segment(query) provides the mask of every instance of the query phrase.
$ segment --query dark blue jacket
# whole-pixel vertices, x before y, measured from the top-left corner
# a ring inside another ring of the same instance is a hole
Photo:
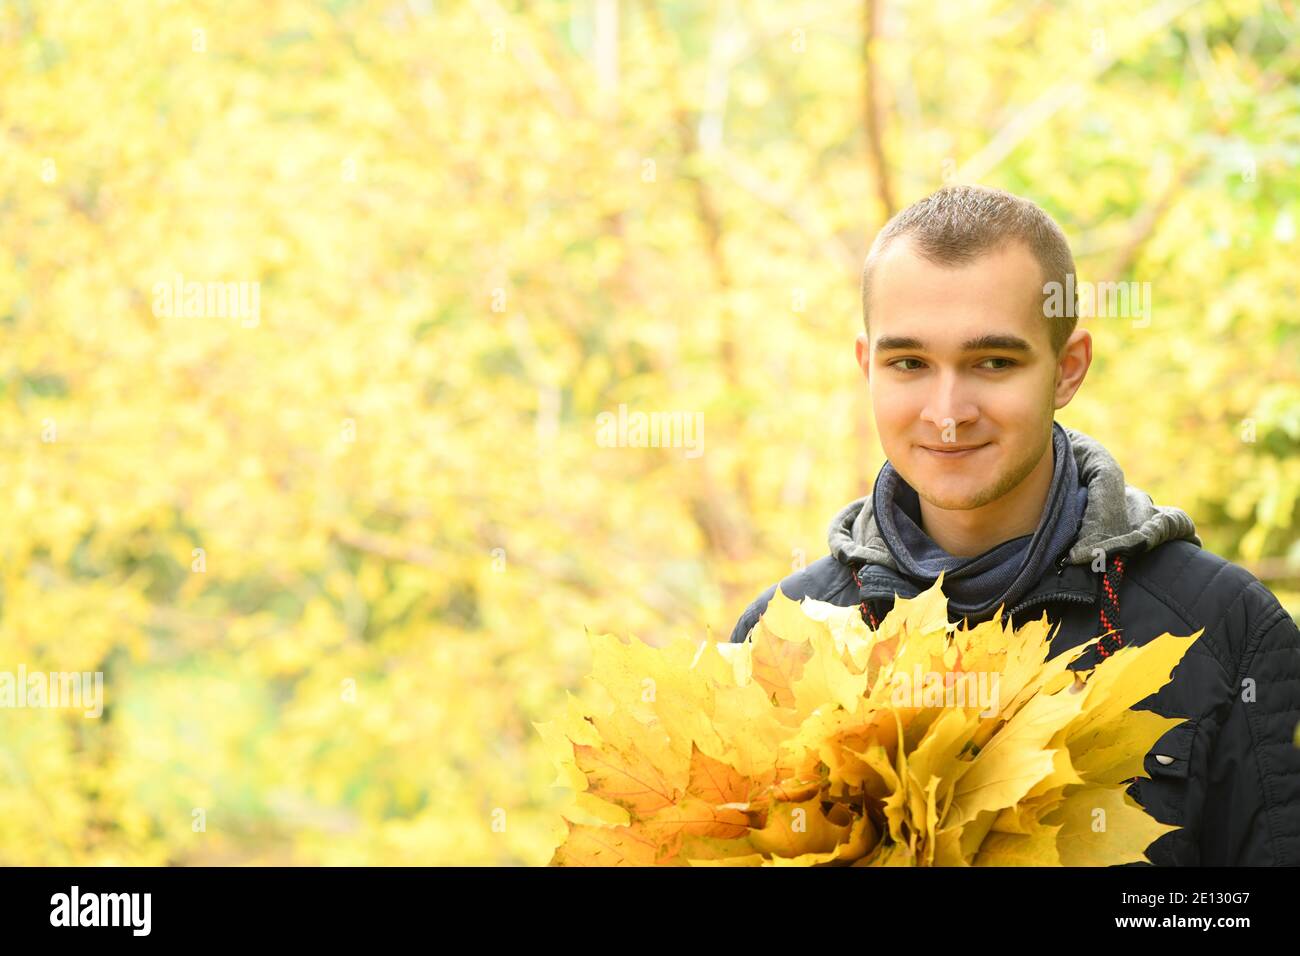
[[[1093,438],[1068,430],[1090,498],[1076,542],[1014,607],[1003,608],[1004,620],[1017,626],[1046,614],[1059,628],[1051,640],[1049,657],[1075,648],[1112,629],[1119,630],[1073,666],[1092,667],[1121,644],[1140,645],[1164,633],[1183,635],[1205,630],[1174,670],[1169,683],[1134,707],[1186,720],[1163,735],[1145,758],[1145,774],[1131,782],[1128,792],[1159,822],[1181,827],[1158,838],[1146,852],[1155,865],[1300,865],[1300,749],[1294,740],[1300,719],[1300,629],[1270,591],[1245,569],[1201,548],[1187,515],[1176,509],[1156,507],[1145,493],[1125,484],[1117,464]],[[831,553],[778,582],[783,594],[796,600],[807,597],[841,606],[859,605],[866,621],[881,621],[897,595],[911,599],[924,589],[901,576],[876,528],[869,495],[842,509],[830,528]],[[779,585],[773,584],[742,613],[730,640],[744,641]]]

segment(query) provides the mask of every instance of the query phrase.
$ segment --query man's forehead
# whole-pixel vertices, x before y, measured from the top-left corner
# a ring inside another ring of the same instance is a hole
[[[892,243],[873,271],[869,333],[875,347],[880,340],[898,340],[898,347],[972,351],[990,347],[1023,350],[1015,341],[1030,343],[1030,352],[1041,347],[1040,337],[1051,337],[1044,312],[1040,267],[1023,243],[1019,250],[1003,247],[959,264],[942,265],[931,262],[912,248],[896,248]]]

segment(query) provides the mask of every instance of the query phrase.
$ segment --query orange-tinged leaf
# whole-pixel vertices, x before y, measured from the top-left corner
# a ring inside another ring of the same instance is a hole
[[[794,699],[794,686],[801,675],[806,661],[812,653],[812,647],[807,642],[811,636],[822,632],[818,625],[808,619],[798,604],[785,596],[778,587],[752,635],[751,675],[778,706],[792,707]]]
[[[709,756],[695,747],[692,752],[688,790],[691,795],[708,803],[717,805],[748,802],[751,796],[752,781],[727,763]]]
[[[569,824],[569,835],[563,844],[557,848],[550,862],[550,866],[651,866],[655,864],[656,852],[655,842],[627,827],[603,827]]]
[[[642,818],[674,803],[680,794],[648,759],[634,750],[630,753],[607,748],[601,749],[585,746],[575,746],[575,764],[588,777],[589,788],[594,795],[623,807]]]
[[[704,801],[692,798],[686,798],[672,806],[666,807],[652,815],[639,825],[641,832],[661,844],[685,835],[722,839],[726,840],[744,838],[750,831],[749,819],[744,810],[713,806]]]

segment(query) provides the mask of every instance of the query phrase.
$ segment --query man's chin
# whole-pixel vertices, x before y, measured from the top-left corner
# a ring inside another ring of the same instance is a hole
[[[933,507],[946,511],[959,511],[972,510],[981,506],[986,503],[985,497],[979,493],[975,492],[962,494],[953,492],[929,493],[917,489],[918,495]]]
[[[934,507],[947,511],[958,511],[971,510],[987,504],[991,499],[992,490],[996,487],[996,483],[988,480],[988,476],[981,476],[982,480],[978,482],[967,480],[921,480],[916,483],[908,482],[922,499]]]

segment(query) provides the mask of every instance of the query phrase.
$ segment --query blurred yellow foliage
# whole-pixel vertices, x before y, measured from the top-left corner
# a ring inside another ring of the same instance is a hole
[[[1297,26],[1273,3],[1239,0],[1139,17],[1120,1],[896,7],[870,49],[878,87],[880,169],[864,143],[862,11],[842,4],[528,3],[373,0],[80,3],[46,0],[0,5],[0,488],[0,669],[104,672],[103,717],[52,709],[0,710],[0,863],[545,863],[552,846],[553,770],[529,723],[551,713],[590,665],[584,628],[661,640],[709,627],[722,640],[757,590],[824,553],[822,532],[835,509],[864,493],[881,462],[851,341],[860,324],[857,269],[888,212],[959,175],[1028,195],[1059,218],[1087,276],[1151,282],[1151,322],[1095,319],[1096,358],[1087,385],[1061,419],[1103,440],[1139,486],[1193,514],[1208,548],[1294,578],[1300,441],[1296,301]],[[704,416],[703,452],[597,443],[597,417],[620,407]]]

